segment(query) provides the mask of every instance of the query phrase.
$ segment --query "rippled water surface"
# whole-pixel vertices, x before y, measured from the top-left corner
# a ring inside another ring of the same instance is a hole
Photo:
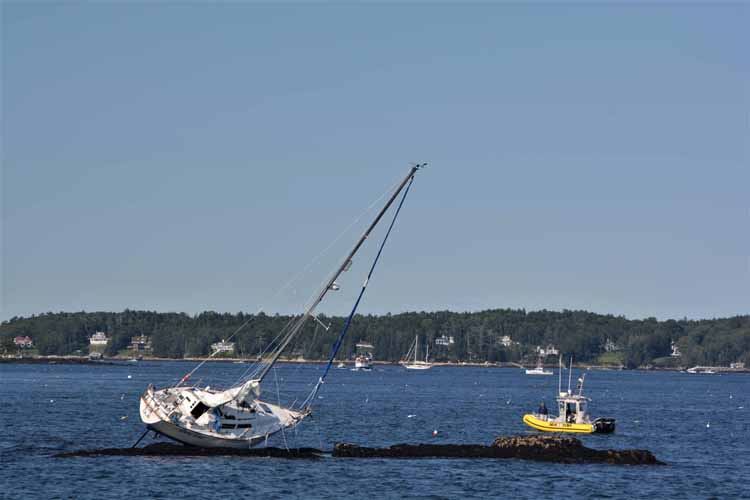
[[[546,464],[516,460],[368,460],[328,458],[316,461],[234,457],[190,458],[163,457],[52,458],[55,453],[80,449],[130,446],[144,430],[138,418],[138,395],[150,383],[165,385],[186,372],[192,365],[180,362],[145,362],[112,366],[0,365],[0,485],[1,498],[186,498],[384,498],[750,498],[750,376],[600,371],[587,372],[587,394],[593,398],[592,415],[617,418],[617,433],[607,436],[581,436],[587,446],[598,448],[647,448],[669,467]],[[334,369],[316,402],[315,417],[294,430],[270,439],[269,445],[307,446],[328,449],[341,440],[374,447],[402,442],[489,443],[496,436],[529,432],[520,419],[525,411],[536,408],[541,399],[552,405],[558,377],[530,377],[515,369],[436,367],[429,371],[411,372],[389,365],[368,373]],[[264,386],[266,400],[289,403],[308,394],[321,369],[316,365],[280,365]],[[202,384],[219,385],[233,382],[247,366],[214,362],[206,367]]]

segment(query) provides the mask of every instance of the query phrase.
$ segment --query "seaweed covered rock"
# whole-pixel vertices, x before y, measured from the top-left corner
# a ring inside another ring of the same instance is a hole
[[[507,457],[558,462],[596,462],[618,464],[643,465],[658,465],[662,464],[649,450],[601,450],[585,447],[580,440],[572,437],[537,435],[528,435],[524,436],[497,437],[491,446],[503,451],[502,454]]]
[[[496,438],[492,445],[424,444],[400,444],[385,448],[370,448],[344,443],[335,444],[333,452],[333,457],[368,458],[512,458],[567,463],[603,463],[629,465],[663,465],[651,452],[644,450],[598,450],[585,447],[580,440],[568,437],[530,435],[532,436],[513,436]]]

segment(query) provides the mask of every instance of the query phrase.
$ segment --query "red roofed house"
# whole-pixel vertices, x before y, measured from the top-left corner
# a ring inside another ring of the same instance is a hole
[[[30,336],[16,336],[14,339],[14,343],[17,347],[22,348],[29,348],[33,347],[33,342]]]

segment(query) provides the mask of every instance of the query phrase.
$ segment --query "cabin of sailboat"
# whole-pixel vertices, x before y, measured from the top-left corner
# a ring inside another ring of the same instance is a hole
[[[158,389],[150,384],[140,397],[140,416],[147,429],[186,444],[203,447],[244,448],[255,445],[276,433],[295,426],[311,414],[313,404],[347,332],[413,182],[416,172],[426,164],[416,164],[398,184],[384,205],[340,265],[324,283],[302,314],[293,317],[277,336],[273,345],[257,363],[249,367],[237,383],[225,390],[187,384],[206,359],[172,386]],[[315,315],[316,309],[329,292],[340,288],[337,279],[351,267],[353,258],[389,209],[395,202],[395,210],[352,309],[332,349],[329,359],[312,391],[296,408],[273,404],[261,398],[261,385],[290,343],[299,335],[310,318],[327,328]],[[249,318],[226,341],[230,340],[249,323]]]

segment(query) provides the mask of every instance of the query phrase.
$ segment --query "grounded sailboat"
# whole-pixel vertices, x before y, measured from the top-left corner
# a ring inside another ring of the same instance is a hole
[[[346,334],[414,179],[416,172],[427,164],[417,164],[412,167],[349,253],[302,314],[292,319],[278,335],[274,347],[255,365],[255,369],[226,390],[186,385],[191,377],[203,364],[205,360],[187,374],[175,386],[158,389],[150,384],[140,397],[140,417],[147,427],[146,434],[150,430],[185,444],[213,448],[247,448],[267,439],[275,433],[295,426],[311,414],[312,406]],[[314,314],[317,307],[330,291],[340,289],[336,279],[351,267],[352,259],[399,195],[401,197],[354,305],[335,344],[322,374],[309,395],[297,408],[285,407],[261,399],[261,384],[294,338],[299,334],[310,317],[328,329]],[[249,320],[236,330],[232,337],[248,324]]]
[[[426,352],[424,361],[418,359],[418,354],[419,340],[418,336],[415,336],[415,341],[411,345],[409,350],[402,361],[403,366],[407,369],[414,370],[424,370],[429,369],[433,366],[428,362],[429,354],[429,346],[426,342]],[[410,359],[413,353],[413,360]]]

